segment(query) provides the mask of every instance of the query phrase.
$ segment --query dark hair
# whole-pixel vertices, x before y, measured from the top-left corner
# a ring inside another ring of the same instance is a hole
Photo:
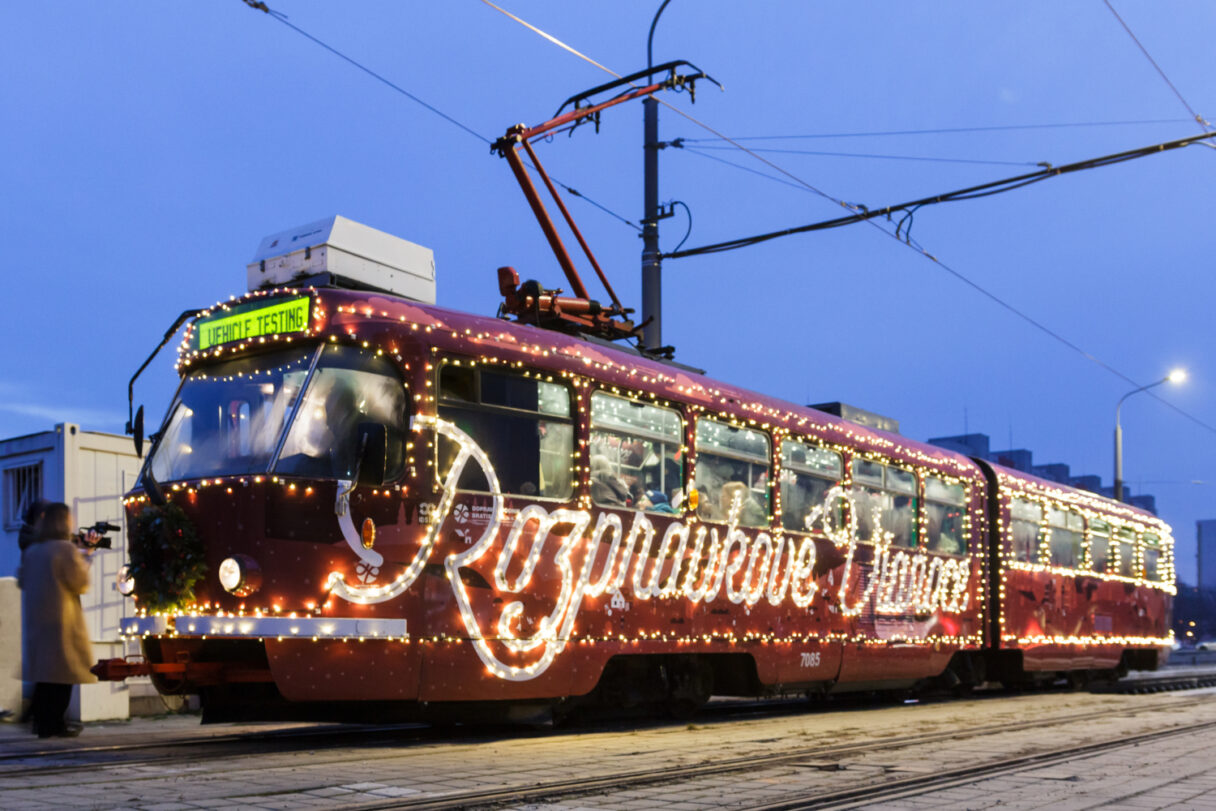
[[[23,513],[22,518],[22,523],[31,526],[35,526],[46,509],[49,505],[49,502],[41,498],[36,498],[29,503]]]
[[[54,503],[47,506],[40,523],[40,534],[43,540],[69,540],[72,534],[71,521],[71,511],[67,504],[61,503]]]

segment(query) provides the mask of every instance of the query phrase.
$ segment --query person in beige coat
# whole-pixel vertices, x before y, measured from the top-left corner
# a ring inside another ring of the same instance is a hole
[[[96,678],[89,670],[94,658],[79,596],[87,590],[90,578],[89,562],[92,551],[82,552],[71,539],[72,515],[66,504],[48,505],[41,522],[40,541],[24,550],[19,578],[22,595],[23,636],[26,641],[23,674],[24,680],[35,683],[32,706],[33,730],[39,737],[63,736],[79,732],[68,728],[64,717],[70,701],[73,685],[95,682]]]

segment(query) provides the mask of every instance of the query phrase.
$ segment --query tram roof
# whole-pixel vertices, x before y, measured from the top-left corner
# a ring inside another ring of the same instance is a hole
[[[815,409],[717,380],[691,367],[648,357],[632,349],[516,322],[405,300],[377,293],[332,289],[317,289],[327,310],[333,310],[325,332],[340,335],[358,323],[397,323],[413,332],[415,323],[428,331],[431,344],[460,353],[525,362],[538,368],[584,374],[615,386],[653,393],[668,400],[685,402],[762,425],[780,426],[799,434],[879,453],[896,460],[947,469],[955,475],[978,479],[981,469],[965,455],[896,434],[870,428]]]
[[[1159,517],[1139,507],[1115,501],[1102,495],[1049,480],[1021,471],[990,462],[984,462],[995,471],[1002,486],[1007,488],[1011,483],[1016,488],[1036,494],[1050,497],[1067,504],[1100,512],[1117,519],[1130,519],[1156,526],[1172,534],[1172,529]]]
[[[936,467],[970,479],[982,476],[978,462],[958,452],[863,425],[802,405],[720,381],[692,367],[647,356],[633,349],[521,323],[412,301],[379,292],[325,287],[254,292],[217,306],[237,305],[260,296],[309,293],[317,296],[327,315],[318,333],[321,338],[347,337],[361,325],[376,325],[378,335],[413,339],[420,330],[430,344],[457,353],[526,363],[537,368],[582,374],[619,387],[693,405],[763,427],[783,427],[792,433],[876,453],[897,461]],[[984,460],[982,464],[994,469],[1002,483],[1125,519],[1138,520],[1171,531],[1165,522],[1145,510]],[[190,363],[200,352],[188,358],[187,342],[183,342],[182,359]]]

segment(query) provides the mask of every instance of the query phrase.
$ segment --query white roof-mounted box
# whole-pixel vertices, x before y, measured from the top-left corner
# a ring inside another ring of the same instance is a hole
[[[340,216],[336,216],[268,236],[262,242],[247,269],[248,289],[310,284],[376,290],[424,303],[434,304],[436,295],[434,258],[431,250]]]

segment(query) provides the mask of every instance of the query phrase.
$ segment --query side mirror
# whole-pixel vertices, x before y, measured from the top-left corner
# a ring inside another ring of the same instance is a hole
[[[357,483],[363,485],[379,486],[385,482],[387,458],[387,431],[384,425],[376,423],[360,423],[358,427],[357,444],[359,451],[357,471]]]
[[[136,453],[138,458],[142,459],[143,455],[144,433],[144,408],[142,405],[138,408],[133,421],[132,432],[134,436],[134,444]]]

